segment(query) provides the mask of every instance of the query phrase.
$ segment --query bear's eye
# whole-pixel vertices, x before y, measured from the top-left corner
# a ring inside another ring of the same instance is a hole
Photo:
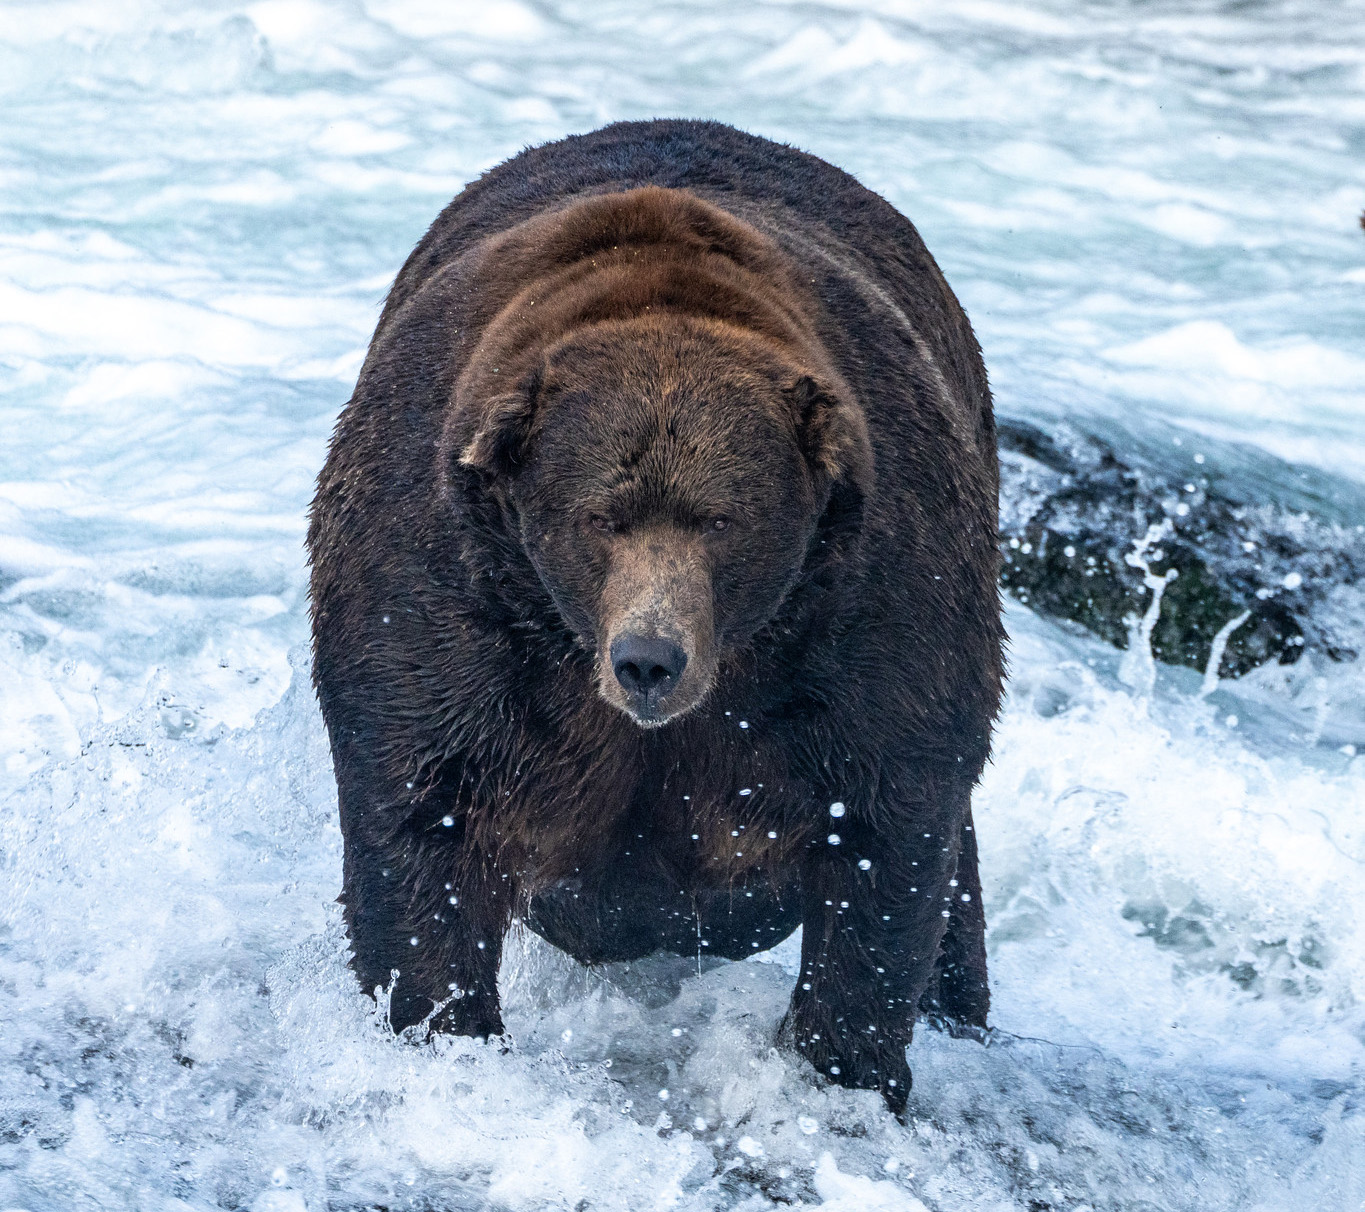
[[[715,516],[709,523],[708,529],[715,532],[725,531],[730,525],[730,518],[723,516]]]
[[[589,523],[593,529],[603,533],[614,533],[618,528],[616,524],[604,515],[594,514],[588,518]]]

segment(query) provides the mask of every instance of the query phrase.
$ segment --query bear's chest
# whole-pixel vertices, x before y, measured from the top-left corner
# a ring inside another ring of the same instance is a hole
[[[699,738],[697,744],[670,754],[670,761],[644,764],[617,834],[620,847],[648,847],[684,883],[701,887],[731,885],[753,869],[775,871],[792,865],[818,829],[818,808],[810,785],[793,769],[781,747],[765,743],[758,736],[729,743],[723,737]]]

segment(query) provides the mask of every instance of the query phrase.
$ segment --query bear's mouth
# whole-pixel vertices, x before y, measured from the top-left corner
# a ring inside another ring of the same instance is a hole
[[[699,697],[685,704],[675,707],[670,703],[651,704],[638,707],[621,703],[613,695],[604,695],[608,702],[617,707],[641,729],[651,730],[661,728],[690,711],[701,701]]]
[[[676,716],[649,710],[636,712],[627,708],[626,713],[636,725],[644,729],[655,729],[663,727]]]

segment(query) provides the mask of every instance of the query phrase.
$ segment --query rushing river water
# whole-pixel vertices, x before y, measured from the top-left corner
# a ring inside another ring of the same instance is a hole
[[[387,1037],[345,967],[334,783],[306,668],[304,515],[332,423],[349,392],[389,280],[428,222],[465,181],[524,146],[629,116],[710,116],[802,146],[850,170],[913,218],[974,320],[1003,415],[1142,438],[1190,475],[1247,447],[1353,502],[1365,480],[1365,5],[1349,0],[1095,0],[665,3],[361,0],[102,4],[58,1],[0,7],[0,1208],[31,1212],[378,1209],[760,1209],[772,1202],[855,1210],[1355,1210],[1365,1206],[1365,763],[1358,666],[1312,656],[1223,685],[1149,663],[1011,605],[1013,687],[977,807],[998,1035],[988,1047],[920,1031],[908,1125],[897,1124],[873,1095],[821,1088],[769,1043],[794,972],[791,942],[755,962],[705,968],[663,959],[589,974],[532,939],[513,945],[502,976],[515,1048],[506,1054],[459,1040],[420,1050]],[[1349,506],[1330,521],[1347,533],[1365,524]]]

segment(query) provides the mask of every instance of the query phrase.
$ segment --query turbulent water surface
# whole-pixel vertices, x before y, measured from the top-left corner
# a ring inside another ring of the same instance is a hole
[[[303,527],[312,482],[390,278],[425,226],[462,183],[523,146],[627,116],[714,116],[795,143],[850,169],[913,217],[975,320],[1003,414],[1142,439],[1193,481],[1242,443],[1295,477],[1358,488],[1365,479],[1365,236],[1365,7],[1350,0],[964,0],[954,3],[271,0],[170,5],[48,1],[0,7],[0,1209],[36,1211],[762,1208],[775,1203],[855,1210],[1354,1209],[1365,1207],[1365,744],[1357,664],[1311,655],[1228,684],[1151,664],[1140,641],[1125,654],[1011,606],[1013,686],[978,805],[998,1034],[988,1047],[920,1031],[908,1123],[895,1122],[874,1095],[825,1088],[770,1044],[792,977],[793,943],[754,962],[710,967],[664,959],[588,973],[532,939],[514,943],[503,972],[511,1052],[453,1039],[425,1049],[394,1041],[345,968],[334,783],[306,668]]]

